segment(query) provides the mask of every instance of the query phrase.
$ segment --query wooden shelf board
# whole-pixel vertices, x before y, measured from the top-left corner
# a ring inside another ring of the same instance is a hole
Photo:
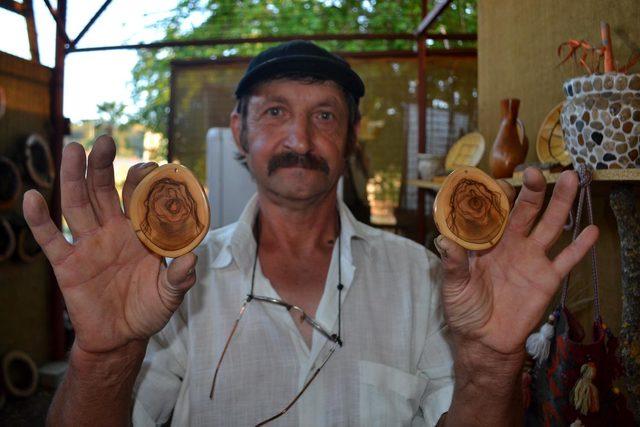
[[[640,181],[640,169],[636,168],[637,169],[611,169],[595,170],[593,180],[596,181]],[[442,184],[441,180],[437,182],[424,180],[406,180],[408,185],[431,190],[438,191]],[[522,173],[513,178],[506,179],[506,181],[515,187],[522,186]],[[544,173],[548,185],[555,183],[560,175],[560,173]]]

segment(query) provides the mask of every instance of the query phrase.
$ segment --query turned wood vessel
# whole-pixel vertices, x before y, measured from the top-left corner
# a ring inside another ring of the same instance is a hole
[[[160,255],[173,258],[186,254],[192,250],[202,241],[209,229],[210,223],[210,210],[207,196],[197,178],[186,167],[176,164],[167,164],[157,168],[151,172],[138,184],[131,198],[129,213],[132,225],[139,239],[152,251]]]
[[[510,207],[508,198],[497,182],[479,169],[472,167],[463,167],[457,169],[446,178],[434,202],[434,217],[437,228],[441,234],[467,249],[472,250],[481,250],[488,249],[496,245],[502,236],[507,222]]]
[[[526,136],[523,122],[518,119],[518,114],[520,99],[502,99],[501,104],[502,118],[499,130],[493,145],[490,160],[490,167],[493,177],[498,178],[510,178],[516,166],[524,162],[528,149],[528,140]]]

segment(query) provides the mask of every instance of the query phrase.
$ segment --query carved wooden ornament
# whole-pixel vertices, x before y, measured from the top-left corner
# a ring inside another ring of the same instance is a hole
[[[139,239],[152,251],[162,256],[175,258],[191,251],[202,241],[209,229],[210,223],[210,209],[207,197],[201,185],[193,173],[183,166],[176,164],[167,164],[157,168],[151,172],[137,185],[131,198],[129,212],[132,225]]]
[[[482,250],[492,248],[500,239],[504,231],[509,214],[509,200],[497,182],[479,169],[472,167],[463,167],[455,170],[447,177],[436,197],[434,204],[434,217],[437,228],[441,234],[467,249],[472,250]]]

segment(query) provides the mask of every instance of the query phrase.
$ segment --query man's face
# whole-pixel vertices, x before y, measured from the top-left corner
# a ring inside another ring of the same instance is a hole
[[[282,79],[266,83],[259,87],[249,101],[246,120],[246,128],[241,133],[242,119],[237,113],[232,114],[232,127],[240,150],[246,151],[247,164],[256,181],[259,191],[266,192],[268,196],[292,202],[314,201],[333,191],[343,171],[348,129],[348,107],[342,90],[334,82],[310,83]]]

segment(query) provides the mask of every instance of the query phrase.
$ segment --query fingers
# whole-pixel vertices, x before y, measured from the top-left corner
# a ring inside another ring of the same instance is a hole
[[[564,249],[553,261],[553,265],[554,267],[561,277],[565,277],[585,255],[598,239],[599,233],[597,226],[593,225],[588,225],[580,234],[577,239]]]
[[[528,235],[543,204],[546,187],[546,182],[541,172],[537,169],[529,167],[525,170],[523,186],[518,196],[511,214],[507,228],[507,231],[511,231],[521,235]]]
[[[195,268],[197,261],[197,256],[191,252],[175,259],[169,266],[167,270],[167,279],[170,286],[175,289],[183,289],[185,286],[190,287],[195,281]]]
[[[69,144],[64,148],[63,153],[61,171],[61,189],[62,211],[73,234],[77,238],[85,234],[90,233],[99,227],[99,223],[92,206],[88,193],[85,179],[86,163],[86,159],[84,149],[80,144],[74,142]]]
[[[444,236],[440,234],[434,241],[435,246],[441,256],[444,276],[444,282],[449,284],[460,285],[466,283],[469,277],[469,263],[467,251],[462,247]]]
[[[555,242],[562,232],[575,198],[579,182],[576,173],[572,171],[565,171],[560,176],[555,186],[551,200],[540,221],[536,226],[530,236],[544,248],[549,249]]]
[[[195,284],[196,280],[195,268],[197,260],[197,256],[192,253],[189,253],[175,259],[164,272],[161,278],[159,291],[160,297],[167,308],[174,312],[181,303],[186,292]]]
[[[149,162],[147,163],[140,163],[133,166],[129,169],[123,188],[123,202],[125,215],[128,217],[130,199],[136,187],[145,176],[159,166],[154,162]]]
[[[103,135],[97,138],[91,151],[88,157],[87,186],[89,195],[97,217],[100,223],[104,224],[108,219],[122,215],[119,198],[115,185],[113,163],[116,153],[115,144],[111,136]]]
[[[45,253],[51,265],[55,267],[64,261],[73,251],[73,246],[69,244],[50,218],[49,212],[45,201],[41,194],[35,190],[29,190],[24,194],[23,205],[23,210],[24,216],[35,239]]]
[[[496,181],[506,195],[510,206],[513,207],[516,196],[516,191],[514,187],[509,183],[502,179],[500,179]]]

